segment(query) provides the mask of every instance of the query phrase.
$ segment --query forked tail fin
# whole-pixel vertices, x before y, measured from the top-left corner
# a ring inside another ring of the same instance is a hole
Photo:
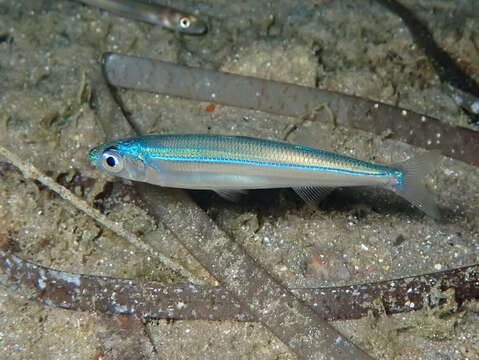
[[[423,179],[436,165],[441,154],[440,150],[432,150],[424,153],[418,156],[389,166],[396,168],[401,171],[402,175],[398,176],[397,183],[391,186],[390,188],[399,195],[407,200],[433,218],[438,220],[442,217],[431,193],[426,189],[423,183]]]

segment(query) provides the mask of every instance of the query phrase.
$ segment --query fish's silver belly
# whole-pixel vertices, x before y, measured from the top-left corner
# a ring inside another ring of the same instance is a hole
[[[154,171],[149,171],[144,181],[162,186],[192,189],[207,189],[211,190],[230,189],[254,189],[277,188],[307,186],[326,186],[330,187],[347,186],[369,186],[384,185],[390,183],[391,177],[386,175],[378,176],[345,173],[341,171],[333,171],[317,170],[278,166],[260,166],[256,165],[208,162],[194,162],[161,160],[156,163]]]

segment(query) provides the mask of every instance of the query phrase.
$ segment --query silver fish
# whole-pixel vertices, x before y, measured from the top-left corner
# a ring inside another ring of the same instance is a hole
[[[207,27],[206,23],[197,17],[173,8],[157,4],[150,4],[132,0],[77,0],[83,3],[100,8],[121,16],[138,20],[162,26],[172,30],[190,34],[202,34],[207,31]]]
[[[388,166],[376,164],[321,150],[294,144],[248,137],[204,134],[181,134],[179,135],[152,135],[118,140],[95,147],[89,152],[89,158],[93,165],[99,169],[123,178],[169,187],[213,190],[226,197],[232,198],[245,189],[280,188],[291,187],[308,203],[317,203],[332,187],[355,186],[378,186],[392,190],[434,218],[439,218],[439,212],[431,195],[421,183],[422,178],[437,162],[440,153],[436,151],[427,152],[415,158]]]

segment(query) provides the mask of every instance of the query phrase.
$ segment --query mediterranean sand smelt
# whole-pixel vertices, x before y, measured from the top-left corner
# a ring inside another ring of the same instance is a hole
[[[136,315],[143,318],[164,318],[182,320],[219,320],[256,321],[255,317],[250,313],[221,286],[200,286],[186,283],[170,284],[166,285],[161,283],[64,272],[41,266],[22,259],[16,256],[0,243],[0,284],[29,298],[49,306],[65,308],[71,310],[91,311],[110,314]],[[377,300],[380,299],[386,314],[414,311],[427,306],[439,305],[441,302],[430,304],[427,295],[439,290],[443,292],[453,290],[455,299],[460,304],[468,299],[479,299],[479,264],[446,271],[374,283],[338,287],[293,289],[302,299],[328,320],[340,320],[355,319],[366,316],[372,311],[378,314]]]
[[[173,8],[157,4],[149,4],[134,0],[76,0],[89,5],[94,6],[113,13],[117,15],[142,21],[153,24],[162,26],[169,29],[188,34],[202,34],[207,31],[207,27],[206,23],[197,17]]]
[[[432,196],[421,183],[424,177],[438,161],[440,153],[436,151],[431,151],[403,162],[386,166],[363,161],[323,150],[288,143],[250,137],[212,134],[162,134],[122,139],[100,145],[90,150],[89,159],[98,170],[120,177],[135,181],[141,181],[165,187],[192,189],[207,189],[215,191],[223,197],[235,199],[243,190],[291,187],[304,200],[314,206],[334,187],[345,186],[365,186],[382,187],[393,191],[410,202],[435,219],[440,219],[440,214]]]
[[[390,132],[390,138],[394,139],[427,149],[439,149],[445,155],[479,167],[479,158],[476,150],[479,145],[479,133],[462,127],[452,127],[436,119],[394,106],[333,92],[286,83],[179,65],[152,59],[133,57],[108,52],[104,57],[104,72],[110,84],[116,86],[172,95],[185,98],[257,110],[294,117],[314,116],[321,104],[326,104],[332,110],[339,125],[380,134],[386,131]]]

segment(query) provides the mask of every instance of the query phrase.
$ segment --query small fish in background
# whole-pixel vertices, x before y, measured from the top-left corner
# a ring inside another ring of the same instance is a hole
[[[436,164],[440,153],[436,151],[425,152],[417,157],[389,166],[376,164],[329,152],[294,144],[248,137],[206,134],[179,134],[177,135],[152,135],[118,140],[101,145],[90,150],[89,157],[92,164],[98,169],[123,178],[169,187],[212,190],[229,199],[234,199],[242,192],[249,189],[283,188],[290,187],[308,203],[316,205],[333,187],[356,186],[379,186],[393,191],[410,202],[435,219],[440,219],[440,214],[432,196],[421,183],[422,179]]]
[[[76,0],[85,4],[97,7],[104,10],[111,12],[117,15],[142,21],[152,24],[159,25],[169,29],[183,33],[200,35],[207,31],[207,26],[205,22],[197,17],[182,11],[170,7],[157,4],[152,4],[131,0]]]

